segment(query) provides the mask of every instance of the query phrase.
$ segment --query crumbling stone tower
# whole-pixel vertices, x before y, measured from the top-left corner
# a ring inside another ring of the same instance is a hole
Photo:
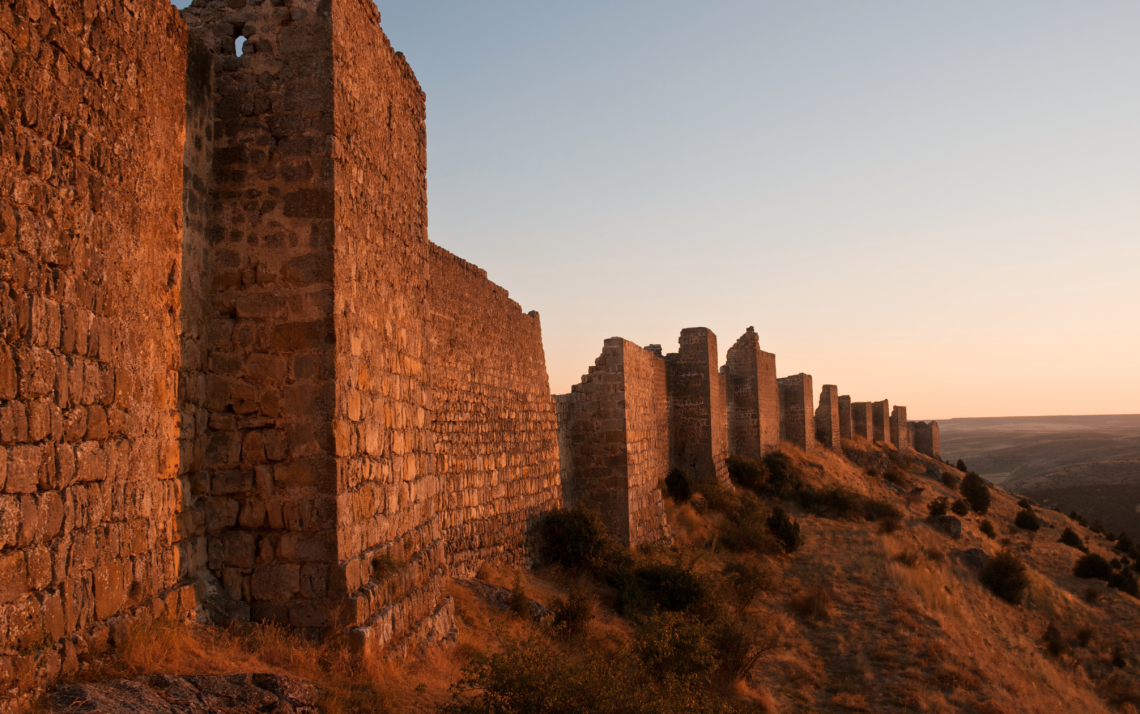
[[[888,400],[883,400],[882,402],[872,402],[872,426],[873,440],[879,442],[888,442],[890,437],[890,413]]]
[[[607,339],[602,352],[580,384],[574,385],[570,394],[558,396],[559,434],[564,501],[568,507],[582,503],[600,515],[611,537],[633,548],[671,538],[665,519],[663,497],[656,484],[667,475],[670,464],[665,362],[660,356],[618,337]]]
[[[905,406],[895,406],[890,418],[890,433],[891,443],[895,445],[899,450],[906,450],[910,448],[909,432]]]
[[[841,442],[838,388],[834,385],[824,385],[821,391],[819,405],[815,412],[815,431],[817,440],[825,446],[834,450],[841,450]]]
[[[914,449],[920,453],[935,459],[941,460],[939,437],[939,427],[937,421],[920,421],[911,423],[914,428]]]
[[[667,355],[667,384],[671,461],[684,469],[697,481],[729,483],[725,461],[728,455],[727,400],[724,378],[717,369],[718,355],[716,336],[705,327],[682,329],[679,341],[679,352]]]
[[[813,449],[816,440],[813,407],[814,402],[811,376],[802,373],[777,380],[780,391],[781,419],[781,440],[794,444],[805,450]]]
[[[853,402],[851,406],[852,420],[852,434],[869,440],[873,440],[873,404],[870,402]]]
[[[731,453],[758,459],[779,447],[780,435],[779,392],[777,382],[774,354],[761,350],[753,326],[749,328],[726,353],[725,373],[727,394],[729,442]]]
[[[842,395],[838,397],[838,406],[840,430],[840,437],[843,439],[853,439],[852,422],[852,403],[850,395]]]

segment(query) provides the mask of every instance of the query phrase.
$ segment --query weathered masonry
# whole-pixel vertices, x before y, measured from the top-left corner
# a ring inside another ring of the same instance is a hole
[[[812,376],[801,373],[778,380],[781,410],[781,439],[805,450],[813,449],[816,439],[814,420]]]
[[[847,395],[838,396],[838,407],[840,431],[840,435],[841,439],[853,439],[852,420],[853,413],[851,397]]]
[[[728,455],[727,399],[724,377],[718,370],[718,354],[716,336],[705,327],[682,329],[679,341],[679,352],[666,355],[671,462],[685,469],[696,481],[729,483],[725,460]]]
[[[841,450],[841,437],[838,388],[834,385],[824,385],[821,391],[819,405],[815,412],[815,427],[817,440],[827,447],[836,450]]]
[[[890,441],[890,413],[888,400],[881,401],[872,403],[872,424],[873,440],[877,442],[883,442],[885,443]]]
[[[939,440],[939,429],[937,421],[918,421],[909,423],[914,426],[914,450],[929,457],[940,460],[941,456]]]
[[[909,432],[905,406],[896,406],[893,410],[890,419],[890,441],[900,450],[905,450],[910,449]]]
[[[665,361],[658,355],[620,338],[606,339],[603,351],[580,384],[574,386],[570,394],[557,396],[563,492],[566,505],[585,504],[600,515],[610,535],[633,548],[671,538],[665,520],[663,499],[657,484],[667,473],[670,463]]]
[[[0,622],[0,658],[42,682],[75,670],[79,656],[104,650],[130,618],[201,611],[219,619],[275,621],[311,634],[348,629],[363,647],[446,637],[452,613],[441,586],[446,575],[472,572],[482,561],[517,562],[526,556],[525,533],[539,514],[561,503],[556,414],[549,392],[538,314],[525,314],[485,273],[427,241],[425,98],[408,64],[389,45],[370,0],[296,0],[286,3],[198,0],[180,16],[165,0],[59,0],[0,6],[0,400]],[[46,634],[48,646],[35,656],[21,654]]]
[[[873,404],[870,402],[853,402],[851,406],[852,420],[852,434],[869,440],[873,440]]]
[[[779,396],[774,355],[760,349],[758,337],[753,328],[749,328],[726,353],[726,364],[722,370],[726,378],[729,439],[730,453],[759,459],[778,448],[780,440]]]

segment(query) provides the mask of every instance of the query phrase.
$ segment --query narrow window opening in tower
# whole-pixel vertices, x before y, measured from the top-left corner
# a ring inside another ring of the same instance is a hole
[[[240,36],[235,39],[235,54],[239,57],[243,55],[243,49],[246,39],[244,36]]]

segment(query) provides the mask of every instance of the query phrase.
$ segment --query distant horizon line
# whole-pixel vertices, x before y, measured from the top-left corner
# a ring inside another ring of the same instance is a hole
[[[1069,418],[1080,417],[1084,418],[1093,417],[1140,417],[1140,413],[1118,413],[1116,414],[1063,414],[1041,415],[1024,415],[994,416],[972,417],[955,417],[942,419],[924,420],[917,421],[948,421],[968,419],[1026,419],[1049,418]]]

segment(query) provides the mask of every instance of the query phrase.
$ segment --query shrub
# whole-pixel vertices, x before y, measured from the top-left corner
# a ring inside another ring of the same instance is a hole
[[[1024,508],[1016,514],[1014,522],[1016,526],[1024,530],[1035,531],[1039,530],[1041,526],[1039,519],[1031,509]]]
[[[775,583],[775,575],[771,566],[767,561],[748,556],[742,556],[728,561],[722,572],[729,587],[734,606],[738,612],[743,612],[750,606],[761,593],[772,589]]]
[[[1021,498],[1017,503],[1018,506],[1023,509],[1031,509],[1032,503],[1026,498]]]
[[[745,493],[727,510],[728,522],[721,529],[721,537],[727,546],[738,552],[750,552],[775,555],[783,552],[780,544],[767,527],[767,518],[760,501],[749,493]]]
[[[872,499],[842,487],[835,487],[823,490],[805,489],[799,492],[800,504],[817,514],[839,519],[854,520],[861,518],[869,521],[890,520],[901,520],[903,515],[900,509],[888,501],[877,499]]]
[[[1063,653],[1068,648],[1060,631],[1053,622],[1050,622],[1043,634],[1042,639],[1048,653],[1055,657]]]
[[[758,616],[750,613],[741,613],[736,616],[725,616],[718,619],[711,628],[711,636],[719,662],[718,672],[722,681],[734,682],[747,676],[761,656],[779,646],[780,634],[771,618]]]
[[[1059,540],[1059,542],[1068,546],[1087,553],[1087,547],[1079,535],[1075,531],[1066,526]]]
[[[1111,565],[1099,554],[1091,553],[1085,555],[1078,559],[1073,569],[1073,575],[1080,578],[1087,579],[1109,580],[1108,579],[1112,573]]]
[[[891,534],[896,532],[904,526],[900,520],[893,518],[885,518],[879,522],[878,532],[882,534]]]
[[[1069,514],[1069,518],[1080,525],[1087,527],[1088,525],[1087,521],[1074,510]]]
[[[707,678],[717,666],[716,653],[708,635],[708,628],[697,619],[679,612],[663,612],[649,617],[639,626],[634,647],[638,658],[650,674],[662,681],[671,677],[684,678]]]
[[[743,456],[730,456],[726,461],[727,470],[733,483],[740,486],[756,491],[761,489],[768,482],[768,472],[764,464]]]
[[[968,473],[968,469],[964,461],[961,458],[957,460],[956,469],[964,473]]]
[[[996,532],[991,522],[984,518],[980,525],[980,529],[983,534],[992,539],[996,537]]]
[[[983,515],[987,513],[991,502],[991,495],[987,484],[976,472],[969,472],[962,480],[960,490],[962,495],[974,511]]]
[[[888,501],[880,499],[863,499],[862,506],[863,516],[869,521],[901,520],[903,515],[900,509]]]
[[[996,595],[1007,602],[1014,605],[1019,604],[1029,584],[1028,569],[1017,555],[1008,549],[1003,549],[987,562],[981,573],[981,582]]]
[[[548,513],[538,524],[539,548],[540,556],[544,561],[570,568],[579,568],[591,566],[603,555],[608,543],[605,528],[597,514],[580,504],[571,509],[556,509]]]
[[[791,599],[790,603],[794,611],[803,617],[810,620],[830,620],[833,598],[831,587],[819,585],[802,591]]]
[[[1094,521],[1090,529],[1094,532],[1103,535],[1105,534],[1105,528],[1102,522],[1098,519],[1099,520]]]
[[[689,609],[708,600],[709,592],[704,581],[695,573],[678,565],[662,564],[651,564],[635,569],[633,574],[638,591],[650,605],[649,609],[657,607],[664,611],[677,612]]]
[[[557,632],[564,636],[574,636],[582,633],[586,626],[595,616],[596,602],[594,598],[587,594],[575,591],[571,593],[568,600],[557,599],[553,602],[554,626]]]
[[[962,499],[957,499],[951,504],[950,509],[953,513],[959,516],[966,516],[970,511],[969,507]]]
[[[679,504],[688,502],[692,495],[693,491],[692,484],[688,476],[683,470],[675,466],[670,469],[665,479],[665,484],[668,495],[674,502]]]
[[[778,493],[789,494],[799,490],[803,485],[802,473],[789,456],[781,452],[777,451],[764,456],[763,463],[768,473],[768,487]]]
[[[896,465],[892,463],[885,471],[883,475],[884,479],[895,485],[904,487],[909,485],[909,482],[903,470]]]
[[[787,513],[781,505],[777,504],[768,518],[766,524],[768,529],[780,545],[784,553],[792,553],[803,543],[799,525]]]
[[[516,574],[508,603],[509,609],[519,616],[525,619],[530,619],[532,610],[530,600],[527,596],[522,584],[520,576]]]
[[[1113,572],[1109,577],[1107,583],[1109,587],[1119,590],[1128,594],[1135,598],[1140,598],[1140,585],[1130,569],[1123,569]]]
[[[948,472],[943,472],[941,479],[944,486],[957,490],[959,487],[960,482],[957,476]]]
[[[940,496],[932,501],[928,506],[928,510],[931,516],[938,517],[946,515],[948,511],[948,498],[944,496]]]

